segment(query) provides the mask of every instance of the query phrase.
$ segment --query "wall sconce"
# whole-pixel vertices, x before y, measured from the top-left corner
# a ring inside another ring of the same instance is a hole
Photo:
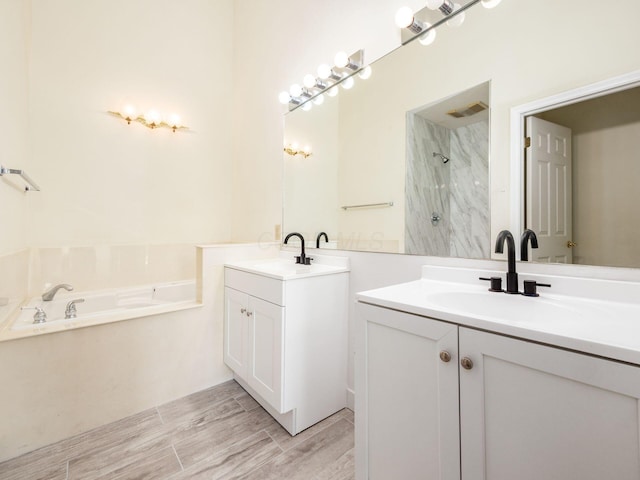
[[[358,74],[363,80],[371,77],[371,66],[364,66],[364,51],[360,50],[348,56],[345,52],[338,52],[335,57],[333,67],[322,63],[317,69],[317,76],[310,74],[305,75],[302,85],[294,84],[286,91],[281,92],[278,98],[281,103],[289,106],[290,112],[301,106],[305,110],[309,110],[312,106],[309,100],[318,105],[324,103],[324,94],[333,97],[338,93],[337,85],[341,84],[346,89],[352,88],[354,82],[353,75]]]
[[[284,147],[284,152],[291,156],[299,155],[305,158],[307,158],[312,155],[311,147],[306,145],[303,149],[299,149],[298,145],[294,143],[293,145],[288,145]]]
[[[125,105],[123,108],[123,112],[108,111],[108,113],[123,119],[130,125],[133,120],[151,129],[160,128],[160,127],[169,128],[175,133],[178,129],[188,129],[188,127],[180,124],[181,120],[178,114],[171,114],[166,121],[162,119],[162,115],[158,112],[154,110],[149,111],[143,115],[137,115],[135,108],[131,105]]]
[[[426,7],[414,13],[409,7],[403,7],[398,10],[395,17],[396,26],[401,29],[401,40],[403,45],[417,38],[420,43],[424,45],[429,45],[435,40],[436,34],[435,28],[445,22],[452,27],[460,26],[464,22],[465,16],[465,11],[480,1],[485,8],[493,8],[499,4],[502,0],[472,0],[463,6],[450,0],[426,0]],[[440,19],[431,19],[433,23],[429,23],[430,11],[438,10],[444,17]]]

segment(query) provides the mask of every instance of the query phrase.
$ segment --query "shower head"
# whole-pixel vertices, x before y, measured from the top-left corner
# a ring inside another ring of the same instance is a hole
[[[451,159],[441,153],[435,152],[433,152],[433,157],[440,157],[443,163],[445,164],[449,162],[450,160]]]

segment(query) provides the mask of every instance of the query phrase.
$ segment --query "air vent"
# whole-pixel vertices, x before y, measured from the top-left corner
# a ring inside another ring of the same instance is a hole
[[[481,101],[477,101],[467,106],[462,109],[455,109],[446,113],[452,117],[459,118],[468,117],[483,111],[489,107]]]

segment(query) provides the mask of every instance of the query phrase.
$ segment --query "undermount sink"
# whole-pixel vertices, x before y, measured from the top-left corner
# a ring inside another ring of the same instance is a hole
[[[453,313],[469,313],[486,317],[508,317],[514,320],[528,320],[548,318],[555,316],[560,312],[568,313],[577,311],[571,306],[542,296],[538,297],[527,297],[523,295],[484,291],[470,290],[456,290],[454,291],[438,291],[426,293],[425,299],[428,303],[439,309],[447,310]]]

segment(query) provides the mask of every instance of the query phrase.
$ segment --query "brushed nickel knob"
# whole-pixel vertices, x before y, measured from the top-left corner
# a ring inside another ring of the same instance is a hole
[[[247,317],[251,317],[253,314],[253,312],[252,311],[248,311],[248,309],[246,313]]]
[[[462,367],[467,370],[469,370],[473,368],[473,362],[470,358],[466,357],[463,357],[460,362]]]
[[[242,314],[245,314],[247,311],[247,309],[243,308],[240,309],[240,310]]]
[[[447,363],[451,360],[451,354],[447,351],[442,350],[439,354],[440,359],[444,362]]]

